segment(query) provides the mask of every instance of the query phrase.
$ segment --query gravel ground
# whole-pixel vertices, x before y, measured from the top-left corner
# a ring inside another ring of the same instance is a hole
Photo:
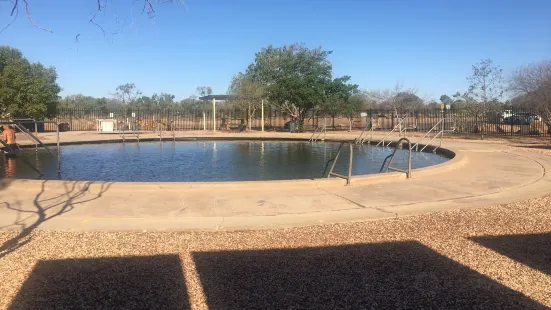
[[[417,309],[422,308],[445,309],[548,309],[551,305],[551,195],[521,202],[475,209],[451,211],[397,219],[275,230],[215,232],[68,232],[34,231],[14,244],[10,242],[18,233],[0,230],[0,309],[289,309],[293,308],[332,309]],[[509,145],[545,155],[551,155],[551,146],[547,144]]]
[[[0,308],[21,309],[129,309],[161,308],[166,309],[209,309],[373,308],[377,309],[426,308],[547,309],[551,301],[551,196],[516,203],[476,209],[451,211],[398,219],[277,230],[220,232],[59,232],[33,231],[20,247],[0,254]],[[7,243],[16,233],[0,231],[0,244]]]

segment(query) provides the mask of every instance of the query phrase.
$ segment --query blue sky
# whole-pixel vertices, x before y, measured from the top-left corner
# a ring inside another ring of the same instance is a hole
[[[334,52],[330,57],[335,76],[348,75],[363,89],[391,88],[398,81],[409,87],[417,88],[420,95],[438,99],[441,94],[450,94],[467,89],[466,77],[471,74],[471,65],[489,57],[502,67],[507,75],[516,67],[551,58],[551,0],[433,0],[185,0],[185,5],[157,5],[155,20],[141,14],[143,0],[132,7],[133,0],[108,0],[107,7],[95,20],[108,33],[105,38],[98,26],[87,23],[97,4],[96,0],[28,0],[31,13],[36,23],[54,32],[50,33],[37,29],[28,21],[25,11],[21,9],[17,20],[0,35],[0,44],[19,48],[30,60],[56,66],[63,95],[80,93],[95,96],[110,96],[118,85],[132,81],[146,95],[163,92],[175,94],[178,99],[194,94],[196,86],[211,86],[215,93],[225,93],[231,77],[252,62],[257,51],[270,44],[277,46],[300,42],[312,47],[321,46]],[[10,2],[0,0],[0,29],[9,23]],[[79,40],[75,43],[75,36],[80,33]]]

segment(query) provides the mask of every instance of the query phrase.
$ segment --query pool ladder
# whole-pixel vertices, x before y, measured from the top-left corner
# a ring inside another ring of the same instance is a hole
[[[372,118],[370,123],[366,124],[359,136],[356,138],[354,142],[357,144],[362,144],[366,142],[369,144],[370,144],[373,138],[373,131],[374,129],[373,118]],[[368,140],[367,133],[365,137],[364,138],[364,134],[369,130],[371,134],[371,135],[369,139]]]
[[[385,145],[385,139],[395,132],[397,132],[399,137],[402,136],[402,132],[405,136],[407,132],[407,127],[405,126],[404,125],[402,129],[402,124],[405,124],[407,117],[407,115],[399,120],[398,124],[395,125],[392,130],[385,135],[382,140],[378,142],[376,146],[378,146],[382,144],[382,146],[386,146],[388,147],[392,142],[391,140]]]
[[[346,181],[346,185],[350,185],[352,176],[353,148],[352,143],[349,141],[342,141],[340,144],[338,149],[334,158],[333,158],[326,162],[325,168],[323,172],[322,177],[325,177],[326,172],[329,165],[332,161],[332,164],[328,174],[327,173],[327,178],[329,178],[333,176],[345,179]],[[335,166],[338,158],[340,154],[342,147],[346,142],[349,146],[349,157],[348,174],[347,176],[333,172]]]
[[[407,138],[400,138],[396,143],[394,151],[384,159],[383,163],[380,169],[379,173],[383,172],[384,169],[386,173],[390,171],[389,170],[405,173],[407,178],[411,178],[411,158],[412,148],[410,140]],[[402,145],[402,141],[403,141],[407,142],[408,146],[408,165],[407,170],[405,170],[397,168],[391,166],[398,147]],[[388,165],[386,165],[387,160],[389,160]],[[386,171],[385,168],[385,164],[386,166]]]
[[[324,141],[326,136],[326,126],[324,125],[322,125],[317,127],[309,139],[309,142],[317,142],[317,140],[319,140]],[[320,137],[323,132],[323,138],[320,139]]]
[[[4,121],[0,122],[0,125],[12,125],[21,132],[28,138],[35,143],[35,147],[37,154],[39,146],[45,149],[49,155],[57,159],[57,172],[59,176],[61,173],[61,155],[60,144],[59,125],[57,122],[49,121],[38,121],[34,120],[30,121],[25,121],[24,123],[35,124],[35,133],[38,132],[37,128],[37,124],[54,124],[56,128],[57,149],[56,153],[46,145],[36,136],[31,133],[26,127],[22,125],[23,122],[13,121]],[[43,174],[38,167],[32,164],[24,155],[20,146],[16,142],[16,148],[14,149],[7,145],[4,141],[0,140],[0,142],[7,152],[8,153],[16,154],[19,156],[16,158],[20,159],[39,175],[43,177]]]

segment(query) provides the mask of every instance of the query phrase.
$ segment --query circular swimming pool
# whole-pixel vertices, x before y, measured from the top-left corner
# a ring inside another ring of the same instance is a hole
[[[327,161],[334,156],[339,146],[337,142],[314,143],[290,141],[256,141],[193,141],[171,142],[147,142],[118,144],[91,144],[62,146],[62,174],[57,176],[57,160],[43,150],[36,153],[34,149],[25,150],[25,157],[45,174],[41,179],[53,179],[95,181],[159,182],[236,181],[249,181],[320,178]],[[360,175],[378,173],[384,159],[395,148],[364,146],[354,146],[353,167],[353,175]],[[1,177],[37,179],[37,174],[21,160],[15,159],[3,158]],[[447,157],[431,153],[413,152],[412,157],[412,168],[426,167],[448,161]],[[342,150],[334,172],[347,174],[348,156],[348,146]],[[393,166],[406,168],[407,151],[398,149]]]

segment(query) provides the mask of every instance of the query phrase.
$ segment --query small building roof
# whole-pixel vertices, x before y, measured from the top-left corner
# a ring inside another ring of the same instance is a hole
[[[228,100],[235,97],[236,96],[226,95],[209,95],[207,96],[199,97],[199,99],[205,101],[209,101],[213,99],[218,100]]]

